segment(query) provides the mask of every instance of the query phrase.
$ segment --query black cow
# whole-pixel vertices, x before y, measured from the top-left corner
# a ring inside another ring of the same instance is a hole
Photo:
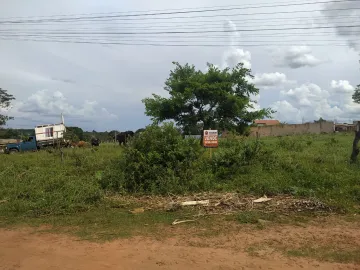
[[[100,140],[97,138],[92,138],[91,140],[91,144],[92,146],[96,146],[96,147],[100,145]]]
[[[117,134],[116,139],[119,143],[119,145],[124,144],[125,146],[127,142],[129,138],[130,138],[134,136],[134,132],[132,131],[126,131],[124,132],[119,132],[121,133]]]

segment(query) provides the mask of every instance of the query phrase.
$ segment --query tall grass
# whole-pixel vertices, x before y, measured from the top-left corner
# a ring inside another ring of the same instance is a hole
[[[38,216],[56,214],[63,214],[72,212],[83,211],[100,202],[103,196],[103,192],[98,182],[98,174],[108,166],[110,161],[120,156],[121,149],[110,144],[104,145],[98,150],[88,149],[66,149],[64,156],[64,162],[61,161],[60,152],[56,150],[48,151],[42,151],[35,153],[27,153],[12,155],[8,155],[4,154],[0,155],[0,202],[0,215],[17,215]]]
[[[262,138],[258,141],[252,138],[221,140],[219,148],[214,150],[211,159],[209,151],[199,147],[197,142],[183,139],[169,129],[160,129],[152,128],[124,148],[113,144],[103,144],[97,149],[66,149],[62,163],[59,151],[43,151],[35,153],[26,153],[15,155],[0,155],[0,216],[33,216],[56,215],[86,211],[101,204],[106,193],[149,193],[154,194],[185,193],[203,191],[235,191],[245,194],[268,195],[287,194],[296,196],[315,197],[345,209],[351,209],[360,203],[360,168],[358,164],[349,164],[349,155],[351,150],[352,136],[344,134]]]

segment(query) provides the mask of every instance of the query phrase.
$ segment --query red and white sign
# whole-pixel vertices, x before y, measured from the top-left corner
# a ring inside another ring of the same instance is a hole
[[[218,131],[216,130],[204,130],[203,139],[203,146],[209,148],[217,148],[218,146]]]

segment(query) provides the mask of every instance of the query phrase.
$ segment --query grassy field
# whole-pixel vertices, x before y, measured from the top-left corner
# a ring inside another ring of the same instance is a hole
[[[13,155],[0,154],[0,226],[6,226],[13,224],[30,224],[39,225],[43,223],[60,226],[83,227],[77,233],[89,236],[96,232],[104,232],[105,238],[130,235],[145,224],[166,224],[177,218],[186,218],[188,212],[147,212],[143,215],[129,215],[128,210],[140,206],[136,201],[129,200],[130,196],[151,195],[189,194],[199,192],[209,191],[221,193],[233,191],[243,196],[272,196],[283,195],[320,200],[340,212],[355,213],[359,212],[360,194],[359,164],[348,164],[353,139],[352,134],[337,134],[333,135],[312,135],[277,138],[263,138],[258,142],[252,138],[233,140],[222,139],[219,148],[213,151],[211,159],[209,151],[201,152],[201,157],[169,180],[164,178],[156,178],[156,186],[151,185],[146,189],[131,192],[127,182],[129,174],[133,175],[134,167],[126,175],[122,174],[123,165],[118,165],[124,158],[123,148],[113,144],[103,144],[97,149],[66,149],[63,163],[59,152],[55,150]],[[186,181],[180,183],[178,175],[183,176]],[[114,203],[113,196],[122,198]],[[257,212],[255,219],[261,218]],[[254,218],[246,216],[245,220]]]

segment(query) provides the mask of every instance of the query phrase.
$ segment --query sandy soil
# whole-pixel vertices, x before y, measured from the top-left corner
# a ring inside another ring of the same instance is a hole
[[[237,231],[233,231],[210,237],[192,237],[192,231],[179,227],[172,229],[174,237],[163,240],[157,240],[146,238],[123,239],[105,243],[96,243],[80,240],[67,235],[40,233],[32,229],[0,230],[0,269],[12,270],[19,269],[33,270],[50,269],[84,269],[88,270],[119,269],[237,269],[360,269],[360,265],[335,263],[313,260],[315,259],[283,256],[278,247],[294,248],[310,243],[313,247],[331,245],[345,250],[360,247],[360,233],[357,224],[320,224],[303,227],[295,226],[274,226],[261,230],[254,229],[246,226]],[[253,255],[249,250],[252,246]]]

